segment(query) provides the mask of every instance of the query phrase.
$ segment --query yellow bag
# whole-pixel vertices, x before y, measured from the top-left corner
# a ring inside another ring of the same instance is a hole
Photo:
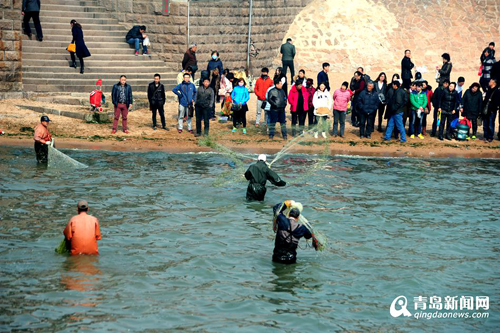
[[[321,107],[316,110],[316,115],[329,115],[330,113],[330,112],[329,108],[325,107]]]
[[[74,43],[70,43],[67,48],[66,50],[69,52],[76,52],[76,44]]]

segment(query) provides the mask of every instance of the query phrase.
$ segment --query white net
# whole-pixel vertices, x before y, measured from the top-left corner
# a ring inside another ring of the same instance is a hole
[[[66,155],[55,148],[51,144],[48,147],[48,167],[56,169],[78,169],[87,168],[87,165],[79,162]]]

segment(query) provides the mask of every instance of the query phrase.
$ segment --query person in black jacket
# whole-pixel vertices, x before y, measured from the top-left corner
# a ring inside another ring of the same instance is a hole
[[[37,35],[37,40],[41,42],[43,41],[43,33],[40,21],[39,16],[41,5],[40,0],[22,0],[22,15],[24,15],[23,21],[24,29],[24,33],[31,39],[32,35],[31,30],[29,23],[32,17]]]
[[[439,140],[443,140],[443,136],[445,127],[446,125],[446,139],[451,141],[451,123],[453,115],[456,113],[457,105],[457,93],[455,89],[456,84],[455,82],[451,82],[448,89],[444,90],[440,98],[438,106],[438,112],[441,112],[441,120],[439,128],[439,132],[438,136]]]
[[[440,119],[440,113],[438,112],[439,106],[439,102],[444,91],[448,89],[450,83],[449,80],[445,80],[442,86],[439,86],[434,90],[431,102],[434,111],[433,112],[433,119],[431,137],[436,137],[437,133],[437,123],[439,117]]]
[[[119,82],[113,86],[112,93],[112,102],[114,106],[114,119],[112,133],[110,134],[115,134],[117,130],[117,127],[120,116],[120,113],[122,116],[122,127],[124,133],[129,133],[127,126],[127,117],[129,112],[132,108],[133,100],[132,90],[131,86],[126,83],[127,79],[125,75],[122,75]]]
[[[403,87],[404,89],[408,89],[410,88],[410,84],[413,77],[411,70],[415,67],[411,60],[411,52],[408,48],[406,51],[405,49],[405,55],[401,62],[401,69],[402,73],[401,75],[403,82]]]
[[[452,70],[452,66],[451,59],[450,55],[447,53],[443,53],[445,54],[442,54],[443,65],[441,68],[437,67],[436,68],[438,71],[440,75],[439,80],[439,86],[442,86],[445,80],[450,80],[450,74]]]
[[[148,89],[148,98],[150,106],[150,110],[152,111],[152,115],[153,129],[156,130],[157,124],[157,120],[156,116],[158,111],[160,115],[162,125],[162,129],[167,130],[165,119],[164,110],[164,105],[166,100],[165,89],[164,85],[160,81],[161,77],[158,73],[154,75],[154,81],[149,84]]]
[[[483,117],[484,137],[484,141],[492,142],[494,135],[494,129],[496,116],[500,109],[500,93],[498,85],[498,80],[494,79],[490,79],[489,88],[487,92],[483,102],[483,107],[488,109],[486,113]],[[500,139],[500,128],[499,130],[499,141]]]
[[[371,139],[371,133],[373,132],[376,113],[380,102],[379,96],[376,92],[374,88],[374,82],[370,81],[368,82],[367,89],[362,91],[359,97],[358,104],[360,127],[360,138],[366,137],[367,139]]]
[[[495,44],[494,42],[490,42],[488,46],[488,47],[485,48],[481,54],[480,58],[480,62],[483,63],[485,59],[485,56],[484,54],[487,50],[491,56],[494,57],[495,55]]]
[[[142,44],[147,35],[143,34],[146,32],[146,26],[142,25],[143,26],[135,25],[128,32],[126,36],[126,42],[131,45],[135,45],[135,55],[138,56],[139,54],[140,44]],[[143,45],[143,55],[148,55],[148,50],[146,45]]]
[[[76,47],[76,52],[70,52],[72,63],[70,67],[76,68],[76,59],[75,54],[79,58],[80,66],[80,73],[84,75],[84,62],[83,58],[92,56],[86,46],[84,41],[82,27],[77,21],[73,19],[69,22],[72,28],[72,38],[73,38],[71,43],[74,43]]]
[[[269,114],[270,119],[269,132],[269,138],[272,139],[274,138],[276,122],[280,122],[281,128],[282,136],[284,140],[287,140],[286,119],[285,109],[287,104],[287,99],[285,91],[283,89],[283,82],[279,78],[275,78],[274,83],[275,87],[270,90],[267,95],[267,101],[271,106]]]
[[[266,163],[266,155],[260,154],[256,163],[251,165],[245,173],[245,177],[249,182],[247,189],[246,195],[246,199],[249,201],[255,200],[256,201],[263,201],[267,190],[265,185],[268,180],[273,184],[281,187],[286,185],[286,182],[281,179],[274,171],[270,169]]]
[[[473,83],[467,91],[466,91],[462,100],[461,111],[463,116],[470,120],[472,125],[472,140],[476,139],[477,129],[477,119],[481,113],[482,107],[482,96],[479,83]]]
[[[407,102],[406,91],[401,87],[401,83],[398,81],[392,81],[392,87],[394,91],[392,96],[388,102],[388,106],[387,111],[389,119],[387,124],[387,128],[385,133],[384,140],[390,140],[395,126],[400,134],[400,138],[402,143],[406,143],[406,134],[405,129],[402,118],[403,114],[403,108]]]
[[[203,118],[204,124],[204,136],[207,136],[209,134],[209,130],[211,113],[215,106],[215,102],[214,91],[210,85],[210,78],[204,78],[201,87],[197,90],[195,106],[196,118],[196,132],[195,137],[201,136],[201,121]]]

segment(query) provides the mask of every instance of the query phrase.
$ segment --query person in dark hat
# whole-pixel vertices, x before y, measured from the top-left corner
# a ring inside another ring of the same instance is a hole
[[[73,255],[86,254],[99,255],[97,241],[101,239],[100,227],[98,219],[88,214],[89,207],[87,201],[81,199],[77,204],[77,209],[78,215],[72,217],[65,228],[63,232],[67,241],[71,242],[71,249],[70,254]]]
[[[48,163],[48,147],[52,142],[52,136],[49,131],[48,127],[50,120],[47,116],[42,116],[40,120],[41,123],[35,128],[34,137],[34,142],[35,140],[34,146],[36,157],[38,163]]]

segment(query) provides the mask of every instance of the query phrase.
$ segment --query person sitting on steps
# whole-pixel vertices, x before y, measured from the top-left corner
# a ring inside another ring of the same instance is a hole
[[[146,26],[142,25],[143,26],[135,25],[128,32],[126,36],[126,42],[131,45],[135,45],[135,55],[137,56],[139,55],[140,43],[141,45],[146,37],[147,39],[147,35],[145,34],[146,30]],[[143,44],[143,55],[149,55],[148,51],[147,46]]]

